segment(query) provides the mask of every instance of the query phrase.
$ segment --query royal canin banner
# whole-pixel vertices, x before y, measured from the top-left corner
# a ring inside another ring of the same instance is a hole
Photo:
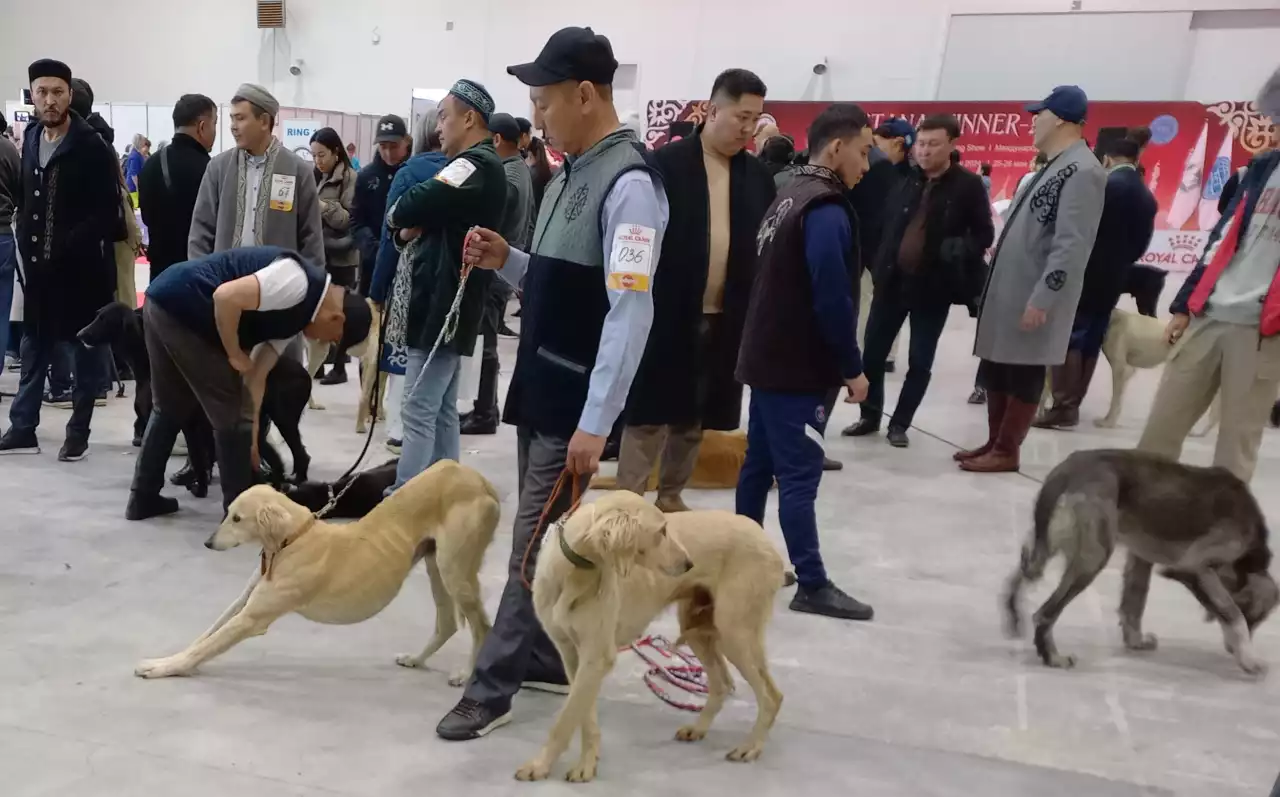
[[[1142,262],[1169,270],[1186,271],[1194,266],[1202,252],[1209,232],[1218,219],[1217,200],[1230,175],[1269,143],[1272,123],[1260,114],[1253,102],[1226,102],[1208,105],[1190,102],[1092,102],[1085,132],[1090,143],[1118,129],[1147,126],[1153,136],[1141,159],[1146,181],[1159,203],[1155,237]],[[961,136],[957,143],[964,167],[977,173],[982,163],[991,163],[991,201],[997,213],[1005,208],[1035,156],[1031,115],[1024,110],[1025,102],[876,102],[861,104],[875,126],[892,117],[903,117],[916,126],[926,115],[952,113],[961,123]],[[650,101],[645,141],[652,148],[687,134],[706,117],[706,102]],[[795,139],[797,149],[805,149],[808,126],[828,102],[766,102],[762,126],[770,122]]]

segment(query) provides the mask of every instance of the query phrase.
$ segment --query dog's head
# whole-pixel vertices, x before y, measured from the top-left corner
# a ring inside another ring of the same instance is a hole
[[[266,485],[257,485],[245,491],[232,502],[222,523],[204,545],[211,550],[223,551],[245,544],[259,544],[267,553],[275,553],[282,549],[290,537],[311,518],[310,512],[285,496]]]
[[[572,535],[575,547],[581,554],[605,567],[613,567],[625,577],[633,567],[647,568],[675,577],[686,574],[693,566],[688,554],[682,546],[668,535],[666,516],[653,505],[629,491],[618,491],[580,509],[567,521],[575,526]]]
[[[121,339],[125,333],[127,325],[136,323],[135,311],[120,302],[113,302],[101,308],[91,322],[77,333],[78,340],[86,346],[92,347],[112,344]]]
[[[1267,571],[1246,571],[1230,565],[1214,567],[1216,573],[1246,620],[1250,634],[1268,618],[1280,603],[1280,586]],[[1211,622],[1218,620],[1218,615],[1207,595],[1203,591],[1195,575],[1180,571],[1165,570],[1161,575],[1185,585],[1206,611],[1206,621]]]

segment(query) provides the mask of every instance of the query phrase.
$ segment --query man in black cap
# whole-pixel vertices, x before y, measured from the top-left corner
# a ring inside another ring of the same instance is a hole
[[[376,153],[369,164],[359,172],[351,212],[353,236],[360,254],[359,286],[362,295],[368,295],[385,215],[388,192],[393,178],[410,154],[411,142],[405,120],[397,115],[387,115],[380,118],[375,129]]]
[[[515,121],[520,132],[518,146],[519,151],[522,156],[526,154],[531,144],[532,134],[532,125],[530,121],[523,117],[516,117]]]
[[[149,285],[143,311],[146,342],[152,369],[153,408],[136,465],[126,517],[134,521],[177,512],[178,501],[161,496],[165,464],[183,423],[199,405],[209,420],[218,438],[217,455],[225,508],[252,483],[252,462],[256,458],[258,417],[267,376],[289,344],[300,334],[321,342],[356,345],[367,337],[371,321],[367,302],[331,281],[325,270],[292,251],[266,246],[229,249],[170,267]]]
[[[460,283],[464,239],[472,227],[497,227],[502,221],[507,195],[507,183],[487,126],[494,107],[492,98],[482,85],[465,79],[457,81],[438,107],[440,143],[450,160],[434,177],[407,190],[388,212],[388,223],[403,244],[413,241],[411,286],[406,323],[407,362],[402,407],[403,438],[394,491],[440,459],[460,460],[459,419],[456,405],[461,357],[472,355],[492,277],[483,271],[469,276],[452,336],[446,340],[439,337]],[[437,339],[442,341],[432,356]]]
[[[122,238],[118,166],[109,145],[77,114],[72,112],[71,70],[63,63],[47,59],[33,63],[29,69],[32,99],[39,117],[23,138],[22,191],[16,226],[23,253],[24,323],[21,347],[22,371],[19,389],[10,411],[11,426],[0,440],[0,453],[40,453],[36,432],[47,369],[58,344],[70,342],[73,346],[75,379],[72,416],[67,425],[66,440],[59,453],[60,461],[76,461],[86,457],[95,396],[105,378],[103,354],[81,346],[74,336],[94,318],[98,309],[112,301],[117,286],[112,241]]]
[[[527,249],[535,221],[532,176],[521,156],[518,143],[521,135],[517,120],[505,113],[494,113],[489,123],[495,149],[501,159],[507,182],[507,199],[500,233],[509,243],[519,249]],[[498,405],[498,378],[500,366],[498,351],[498,339],[512,288],[502,280],[493,280],[487,296],[481,328],[483,347],[479,391],[472,410],[461,422],[461,435],[490,435],[496,433],[499,420]]]
[[[607,437],[622,410],[645,348],[654,313],[651,289],[669,213],[666,195],[634,131],[621,125],[612,101],[612,80],[617,67],[609,40],[587,28],[565,28],[553,35],[535,61],[507,70],[530,88],[536,123],[546,133],[549,143],[569,156],[564,170],[548,184],[529,254],[514,248],[492,229],[480,229],[468,240],[467,263],[496,271],[511,285],[523,284],[523,330],[503,420],[518,427],[519,506],[514,525],[508,579],[493,628],[485,641],[462,701],[438,724],[437,733],[447,740],[474,740],[509,721],[512,697],[523,686],[565,693],[568,682],[555,648],[540,627],[522,577],[522,560],[549,502],[547,522],[552,523],[570,506],[572,490],[566,488],[550,503],[555,484],[566,470],[581,486],[597,468]]]

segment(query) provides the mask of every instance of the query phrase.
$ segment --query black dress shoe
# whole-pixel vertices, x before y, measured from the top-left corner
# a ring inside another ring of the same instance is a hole
[[[973,405],[981,405],[986,404],[987,398],[987,393],[985,389],[980,387],[975,387],[973,391],[967,399],[967,403]]]
[[[839,471],[843,470],[843,463],[825,456],[824,455],[823,464],[823,471]]]
[[[888,431],[887,436],[887,440],[892,447],[899,448],[905,448],[909,446],[909,440],[905,429],[891,426]]]
[[[845,428],[841,433],[842,436],[856,437],[867,436],[878,433],[880,429],[879,423],[864,418]]]
[[[345,365],[340,362],[330,369],[329,373],[319,380],[320,384],[328,386],[341,384],[345,384],[348,380]]]
[[[438,736],[449,741],[465,741],[481,738],[497,728],[510,722],[511,716],[509,708],[503,711],[471,699],[464,697],[439,723],[436,730]]]
[[[469,414],[465,421],[460,424],[460,435],[494,435],[497,431],[498,423],[496,419],[488,418],[480,416],[473,412]]]
[[[126,519],[133,521],[138,521],[175,513],[180,509],[177,500],[159,495],[146,496],[134,491],[130,495],[126,511]]]

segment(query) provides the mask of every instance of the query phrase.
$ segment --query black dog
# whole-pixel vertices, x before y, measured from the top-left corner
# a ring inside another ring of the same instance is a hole
[[[1140,314],[1152,317],[1157,317],[1158,304],[1166,282],[1167,272],[1156,267],[1135,262],[1128,270],[1125,281],[1125,292],[1133,296]]]
[[[302,442],[299,426],[302,412],[310,397],[312,385],[304,367],[294,360],[282,358],[268,376],[260,417],[259,452],[270,473],[269,481],[278,487],[283,483],[285,472],[282,459],[266,439],[271,423],[275,424],[291,451],[294,462],[294,480],[306,481],[310,458]],[[150,366],[146,348],[141,309],[135,310],[115,301],[101,308],[92,322],[78,333],[77,338],[88,347],[118,344],[132,367],[136,379],[135,398],[134,446],[139,446],[153,407]],[[185,486],[200,498],[207,494],[208,478],[214,459],[212,432],[202,414],[198,410],[183,428],[195,474]]]
[[[399,458],[333,483],[303,482],[296,485],[286,485],[283,492],[297,503],[315,512],[319,511],[353,479],[355,483],[342,496],[327,517],[357,519],[367,516],[382,500],[385,490],[394,484]]]

